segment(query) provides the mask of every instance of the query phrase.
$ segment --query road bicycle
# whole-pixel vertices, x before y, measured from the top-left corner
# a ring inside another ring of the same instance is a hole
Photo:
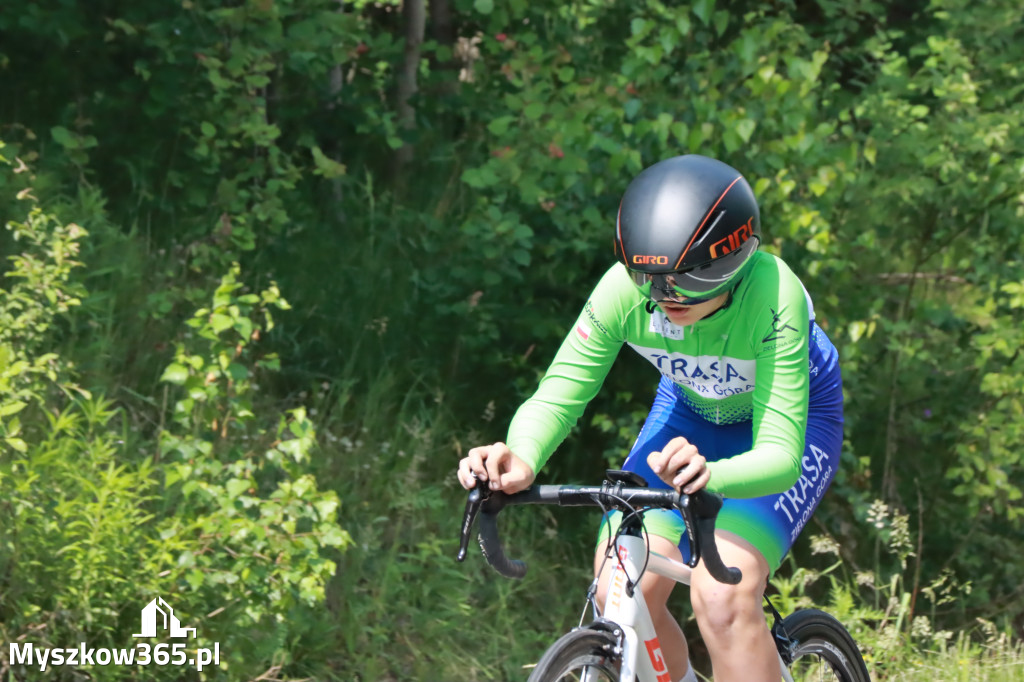
[[[533,670],[528,682],[580,681],[671,682],[640,586],[640,578],[647,570],[689,586],[692,569],[702,560],[713,577],[723,583],[738,584],[741,571],[724,565],[715,543],[714,524],[723,498],[703,490],[689,496],[672,490],[648,488],[645,481],[634,473],[610,469],[602,486],[536,485],[510,496],[479,485],[470,490],[462,523],[458,561],[464,561],[475,520],[479,517],[479,547],[490,565],[507,578],[522,578],[528,569],[524,562],[507,557],[498,534],[497,516],[506,505],[541,504],[564,506],[592,506],[624,513],[620,528],[608,545],[607,559],[615,562],[603,613],[596,602],[596,578],[587,591],[587,603],[597,617],[587,625],[581,624],[550,645]],[[800,610],[784,618],[765,596],[774,621],[771,630],[778,651],[781,681],[798,682],[813,680],[837,680],[841,682],[871,682],[856,641],[836,618],[818,609]],[[643,514],[650,509],[679,509],[692,547],[690,560],[685,564],[650,551],[644,539]]]

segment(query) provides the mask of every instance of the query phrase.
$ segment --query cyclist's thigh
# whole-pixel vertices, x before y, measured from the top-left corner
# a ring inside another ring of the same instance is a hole
[[[742,573],[741,582],[735,585],[725,585],[721,583],[708,572],[705,564],[701,562],[693,571],[691,586],[691,601],[697,606],[712,608],[719,606],[743,607],[760,612],[762,599],[770,569],[769,565],[760,550],[742,537],[728,531],[716,530],[716,543],[720,556],[726,565],[738,568]],[[722,613],[716,615],[727,618],[733,614]]]

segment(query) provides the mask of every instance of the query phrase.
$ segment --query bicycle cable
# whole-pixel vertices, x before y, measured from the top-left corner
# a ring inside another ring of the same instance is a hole
[[[634,517],[638,518],[641,529],[641,537],[643,538],[645,546],[645,557],[644,562],[635,581],[633,581],[633,585],[638,584],[646,571],[649,564],[650,552],[650,536],[645,523],[645,513],[649,508],[636,509],[627,504],[630,509],[630,514],[623,517],[619,530],[616,534],[616,541],[622,534],[622,530],[625,526],[627,521]],[[620,556],[618,558],[619,564],[625,573],[625,567]]]
[[[627,591],[631,597],[632,592],[639,583],[648,567],[650,555],[650,536],[645,523],[644,516],[649,507],[635,508],[625,498],[607,492],[604,496],[616,501],[627,510],[628,514],[624,513],[617,530],[606,544],[603,559],[587,592],[587,602],[581,614],[580,626],[586,616],[587,606],[593,607],[596,615],[599,611],[595,599],[599,579],[609,558],[609,550],[617,546],[618,538],[623,534],[628,521],[636,517],[639,521],[646,551],[644,562],[635,581],[630,579],[623,562],[617,551],[615,553],[616,559],[619,565],[627,579]],[[597,500],[597,506],[603,511],[602,524],[608,523],[610,537],[611,531],[610,509],[605,507],[602,500]]]

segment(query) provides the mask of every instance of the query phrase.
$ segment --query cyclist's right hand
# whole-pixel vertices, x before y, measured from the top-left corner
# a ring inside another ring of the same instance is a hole
[[[461,485],[467,490],[475,487],[477,480],[488,482],[489,489],[498,490],[510,494],[520,491],[530,486],[536,477],[531,467],[518,458],[505,443],[500,442],[490,445],[472,448],[459,463],[458,478]]]

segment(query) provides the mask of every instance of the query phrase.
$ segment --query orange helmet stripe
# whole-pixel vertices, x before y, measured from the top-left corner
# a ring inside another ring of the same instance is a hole
[[[675,266],[675,269],[678,270],[682,261],[688,252],[697,236],[707,223],[709,219],[714,213],[718,205],[729,191],[742,177],[742,175],[736,178],[724,191],[709,211],[699,227],[694,233],[690,241],[685,248]]]

